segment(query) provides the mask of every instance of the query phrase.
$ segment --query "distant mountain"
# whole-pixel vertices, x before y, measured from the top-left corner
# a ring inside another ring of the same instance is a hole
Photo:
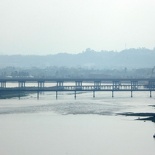
[[[86,49],[84,52],[77,54],[73,54],[61,53],[53,55],[37,56],[39,55],[26,55],[28,56],[22,55],[0,55],[0,67],[12,66],[17,67],[39,67],[56,66],[61,67],[59,66],[72,67],[80,67],[101,69],[108,68],[106,69],[112,68],[110,69],[123,68],[150,68],[154,66],[155,66],[155,49],[152,50],[144,48],[141,48],[137,49],[127,49],[119,52],[109,51],[100,51],[98,52],[90,49]]]

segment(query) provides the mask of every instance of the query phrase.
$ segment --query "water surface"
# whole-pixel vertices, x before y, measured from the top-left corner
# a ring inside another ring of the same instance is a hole
[[[115,93],[115,97],[111,98],[110,92],[101,92],[96,93],[96,98],[92,98],[92,93],[81,93],[77,94],[77,98],[75,101],[73,93],[59,93],[58,100],[55,99],[55,93],[46,93],[40,94],[40,99],[37,101],[36,94],[32,94],[19,100],[17,98],[2,100],[0,100],[0,154],[7,155],[44,155],[42,154],[51,155],[117,155],[147,155],[145,154],[154,155],[155,149],[155,140],[151,137],[155,132],[155,124],[148,121],[135,121],[136,117],[129,117],[116,115],[117,113],[124,112],[155,112],[155,109],[148,105],[155,105],[155,93],[153,98],[149,98],[149,92],[134,93],[134,97],[130,99],[130,93]]]

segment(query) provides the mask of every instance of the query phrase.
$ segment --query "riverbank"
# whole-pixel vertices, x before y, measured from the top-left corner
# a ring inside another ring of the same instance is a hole
[[[20,92],[20,93],[16,91],[12,92],[12,91],[8,92],[7,93],[5,92],[0,92],[0,99],[9,99],[19,97],[17,98],[23,97],[28,95],[28,92]]]
[[[136,116],[139,117],[135,120],[151,121],[155,123],[155,113],[136,113],[130,112],[126,112],[124,113],[120,113],[117,115],[131,116]]]

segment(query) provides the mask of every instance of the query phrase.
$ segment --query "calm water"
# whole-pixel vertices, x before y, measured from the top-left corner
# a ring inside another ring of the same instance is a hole
[[[149,98],[149,92],[135,93],[133,94],[134,98],[130,98],[130,92],[120,93],[115,93],[115,97],[111,99],[111,92],[96,92],[96,98],[92,98],[92,93],[79,93],[76,100],[74,100],[74,93],[59,93],[57,101],[55,98],[55,93],[48,93],[40,94],[40,100],[37,100],[37,94],[32,94],[19,100],[17,98],[2,100],[0,100],[0,155],[104,155],[154,155],[155,149],[155,139],[151,138],[155,131],[155,124],[151,122],[137,121],[133,120],[138,117],[128,117],[115,115],[118,113],[123,112],[155,112],[155,109],[149,105],[155,105],[155,93],[152,93],[153,97]]]

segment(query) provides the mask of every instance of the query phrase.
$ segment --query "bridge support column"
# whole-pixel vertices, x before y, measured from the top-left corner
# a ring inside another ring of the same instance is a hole
[[[56,101],[58,98],[58,92],[56,90]]]
[[[133,92],[131,90],[131,99],[133,96]]]
[[[112,91],[112,99],[114,96],[114,91]]]
[[[95,98],[95,91],[93,91],[93,98]]]
[[[131,98],[133,97],[133,91],[132,90],[138,90],[138,81],[131,81]]]
[[[74,97],[76,100],[76,92],[75,90]]]
[[[82,81],[75,81],[76,90],[77,89],[82,90]]]
[[[25,81],[19,81],[18,83],[18,87],[21,88],[25,88]]]
[[[38,90],[42,88],[44,88],[45,84],[45,82],[43,81],[38,81]],[[41,91],[38,91],[37,96],[38,100],[39,98],[39,94],[43,94],[45,92]]]
[[[21,97],[20,93],[20,89],[19,91],[18,98],[20,101],[20,95]]]
[[[43,81],[38,81],[38,88],[44,88],[45,82]]]
[[[39,100],[39,91],[37,91],[37,100]]]
[[[150,91],[150,99],[152,96],[152,91]]]
[[[1,88],[6,88],[6,82],[4,81],[5,82],[1,82]]]
[[[63,87],[63,81],[57,81],[57,87]]]

